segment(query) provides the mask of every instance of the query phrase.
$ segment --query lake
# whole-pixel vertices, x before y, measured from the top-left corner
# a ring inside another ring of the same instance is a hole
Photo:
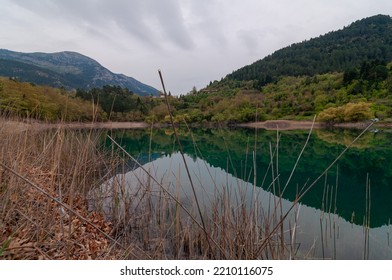
[[[288,213],[284,223],[285,238],[291,245],[290,257],[304,259],[392,259],[392,247],[390,239],[392,210],[392,133],[388,131],[368,131],[325,173],[326,169],[359,134],[361,130],[339,129],[328,130],[318,129],[313,131],[299,161],[298,158],[308,138],[308,131],[270,131],[245,128],[227,129],[179,129],[178,132],[188,169],[195,189],[194,194],[172,129],[159,129],[153,128],[108,132],[116,141],[162,184],[168,187],[185,206],[194,207],[194,196],[196,194],[204,212],[208,213],[210,200],[220,192],[227,192],[233,201],[241,197],[250,204],[245,207],[257,207],[264,217],[279,212],[281,217]],[[130,184],[137,181],[146,180],[145,172],[131,160],[127,159],[125,180]],[[105,143],[109,149],[112,144],[108,138]],[[292,204],[299,198],[298,204]]]

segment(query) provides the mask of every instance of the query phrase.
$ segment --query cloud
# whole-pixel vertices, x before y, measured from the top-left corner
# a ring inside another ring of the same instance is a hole
[[[65,1],[61,0],[33,1],[23,0],[15,0],[14,3],[27,10],[40,16],[48,19],[48,21],[61,22],[64,24],[72,25],[82,30],[94,30],[95,33],[105,33],[110,35],[111,27],[116,26],[133,38],[139,40],[146,45],[158,47],[164,45],[168,41],[175,46],[182,49],[191,49],[194,45],[192,38],[186,28],[179,1],[173,0],[158,1],[150,0],[137,1],[117,0],[110,1],[102,0],[69,0]]]
[[[184,24],[185,20],[181,9],[180,2],[175,0],[159,1],[149,0],[145,2],[148,6],[148,10],[153,11],[152,14],[156,19],[156,23],[155,28],[162,31],[160,33],[164,36],[168,38],[178,46],[182,47],[184,49],[192,49],[194,45],[192,38],[187,29],[186,25]]]
[[[77,51],[93,58],[114,72],[126,74],[159,88],[160,84],[157,73],[158,67],[163,70],[172,93],[186,93],[193,87],[202,88],[212,80],[218,80],[234,70],[244,66],[264,57],[283,47],[339,29],[356,20],[377,14],[392,14],[392,2],[388,0],[336,0],[324,1],[302,0],[168,0],[42,0],[38,1],[24,0],[0,0],[0,37],[1,47],[21,51],[37,51],[50,52],[68,50]]]

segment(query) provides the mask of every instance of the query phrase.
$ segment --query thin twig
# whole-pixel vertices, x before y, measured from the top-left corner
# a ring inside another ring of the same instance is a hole
[[[280,225],[285,220],[292,210],[297,204],[304,196],[305,194],[309,192],[318,181],[333,167],[336,163],[358,139],[360,139],[364,133],[366,133],[374,123],[372,121],[346,148],[339,154],[339,155],[320,175],[293,201],[292,205],[287,211],[280,221],[275,226],[270,232],[269,236],[273,235]],[[260,254],[265,245],[269,242],[269,237],[267,237],[262,243],[258,250],[257,251],[256,256]]]
[[[281,194],[281,198],[287,187],[291,181],[293,175],[305,149],[307,147],[310,137],[311,136],[314,125],[315,124],[316,116],[315,116],[312,123],[307,139],[300,153],[297,158],[296,162],[293,167],[290,175],[285,185]]]
[[[207,242],[210,250],[215,260],[215,255],[212,249],[210,242],[211,237],[210,236],[207,232],[205,222],[202,214],[201,209],[199,202],[193,182],[183,150],[183,148],[178,136],[178,134],[176,128],[174,124],[173,116],[168,97],[165,87],[163,78],[162,74],[160,70],[158,70],[158,71],[163,89],[166,103],[168,110],[170,118],[170,120],[178,146],[179,146],[179,150],[183,160],[185,169],[189,180],[195,201],[202,225],[202,229],[206,237]]]
[[[106,136],[126,155],[142,170],[163,190],[166,194],[178,204],[199,228],[203,229],[203,227],[189,211],[177,198],[175,195],[174,195],[163,186],[155,177],[151,175],[151,173],[147,170],[131,155],[121,146],[110,136],[108,135]],[[211,238],[209,237],[212,241],[219,249],[223,254],[225,254],[224,250]]]

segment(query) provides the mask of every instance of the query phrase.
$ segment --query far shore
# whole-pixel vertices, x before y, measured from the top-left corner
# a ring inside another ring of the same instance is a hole
[[[73,122],[47,123],[35,120],[24,121],[6,120],[0,118],[0,130],[4,130],[8,132],[19,132],[30,129],[35,129],[39,130],[52,129],[62,128],[71,129],[128,129],[145,128],[149,127],[149,124],[142,122]]]
[[[239,124],[238,126],[241,127],[259,128],[267,130],[306,130],[311,129],[311,128],[313,124],[313,128],[322,128],[327,126],[324,123],[308,121],[304,121],[284,120],[266,120],[268,121],[259,122],[255,122]]]
[[[143,122],[75,122],[47,123],[33,120],[27,121],[19,121],[7,120],[0,118],[0,130],[18,132],[29,129],[39,129],[37,130],[46,129],[60,128],[75,129],[130,129],[147,128],[151,126],[150,124]],[[307,121],[281,120],[268,120],[261,122],[254,122],[238,124],[234,125],[237,127],[241,127],[256,128],[268,130],[310,130],[313,124],[314,129],[324,128],[328,127],[326,123]],[[371,123],[370,122],[344,123],[334,124],[333,127],[362,129],[366,127]],[[386,128],[392,128],[392,123],[375,123],[375,127]],[[168,124],[156,124],[155,127],[166,127]]]
[[[255,122],[240,124],[237,126],[242,127],[259,128],[267,130],[308,130],[312,128],[312,124],[314,129],[325,128],[329,127],[340,128],[346,128],[363,129],[367,127],[372,121],[343,123],[338,123],[328,126],[326,123],[318,122],[307,121],[282,120],[269,120],[261,122]],[[374,127],[385,128],[392,128],[392,123],[374,123]]]

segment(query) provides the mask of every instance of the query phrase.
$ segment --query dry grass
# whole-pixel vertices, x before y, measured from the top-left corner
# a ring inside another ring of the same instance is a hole
[[[36,131],[27,127],[10,131],[13,122],[2,120],[0,124],[0,183],[0,231],[1,257],[7,259],[83,259],[116,258],[108,238],[97,230],[110,234],[111,230],[111,225],[100,213],[88,211],[85,196],[89,189],[97,183],[107,163],[97,148],[100,134],[90,131],[85,132],[67,131],[60,129],[56,130]],[[34,189],[34,185],[39,186],[40,190]],[[68,211],[67,206],[74,211]]]
[[[268,207],[259,206],[258,188],[253,187],[252,200],[247,194],[249,188],[214,185],[212,197],[197,204],[197,194],[186,200],[182,200],[180,181],[175,185],[167,185],[162,178],[155,178],[153,170],[138,168],[131,187],[126,175],[128,155],[113,140],[111,149],[103,148],[104,131],[98,130],[68,130],[61,128],[50,130],[37,130],[30,128],[10,132],[10,127],[3,118],[0,127],[0,258],[5,259],[293,259],[298,258],[295,237],[298,215],[297,200],[290,209],[282,210],[282,197],[285,187],[280,181],[278,166],[278,140],[275,147],[271,146],[271,167],[265,172],[271,172],[273,181],[269,189],[274,190],[275,194]],[[303,196],[310,189],[305,189],[298,197]],[[178,178],[186,174],[177,174]]]
[[[287,250],[283,250],[279,234],[268,232],[275,226],[261,213],[256,213],[254,208],[248,208],[246,198],[242,191],[218,186],[210,205],[200,205],[196,208],[194,203],[180,201],[179,188],[170,189],[148,173],[146,182],[139,182],[133,195],[125,195],[126,182],[122,179],[113,180],[108,193],[101,193],[100,200],[95,197],[94,204],[88,201],[92,194],[91,189],[99,190],[102,183],[115,175],[122,160],[117,154],[105,152],[102,148],[102,131],[85,130],[81,131],[67,130],[60,128],[53,130],[36,130],[32,127],[12,130],[12,122],[2,119],[0,126],[0,231],[0,253],[2,259],[116,259],[127,258],[150,259],[235,259],[286,258]],[[100,207],[105,199],[110,199],[113,205],[109,213]],[[265,244],[265,250],[259,251],[261,243]],[[125,178],[120,175],[115,178]],[[236,197],[235,203],[231,198]]]

